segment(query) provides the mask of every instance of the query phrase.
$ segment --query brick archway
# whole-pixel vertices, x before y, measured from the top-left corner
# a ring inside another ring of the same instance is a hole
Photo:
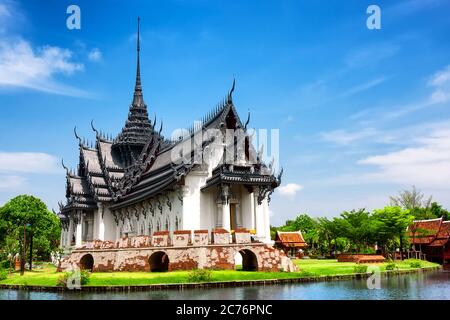
[[[242,270],[247,271],[257,271],[258,269],[258,260],[256,254],[252,251],[248,249],[243,249],[238,251],[241,254],[242,258]]]
[[[90,254],[86,254],[80,259],[80,263],[79,263],[81,270],[88,270],[92,272],[93,270],[94,260],[92,255]]]
[[[167,254],[163,251],[157,251],[152,254],[149,258],[150,271],[153,272],[161,272],[168,271],[169,267],[169,259]]]

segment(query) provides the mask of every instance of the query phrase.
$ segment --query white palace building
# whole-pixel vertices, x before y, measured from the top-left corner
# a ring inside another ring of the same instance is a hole
[[[176,139],[165,139],[162,134],[162,124],[149,120],[147,106],[144,101],[141,83],[139,31],[138,26],[137,67],[134,94],[127,118],[121,132],[115,137],[106,135],[91,125],[96,137],[95,143],[90,145],[74,131],[79,143],[79,163],[75,171],[62,166],[67,170],[66,203],[60,203],[59,215],[62,223],[61,247],[68,249],[82,248],[86,243],[94,241],[115,241],[119,239],[167,233],[173,235],[182,230],[201,231],[210,233],[215,230],[224,230],[232,235],[236,230],[247,230],[255,243],[270,244],[269,202],[271,193],[279,186],[282,172],[275,175],[271,165],[266,165],[262,160],[262,151],[256,152],[247,128],[249,117],[243,124],[234,106],[232,96],[235,87],[234,83],[226,98],[190,129],[185,131]]]

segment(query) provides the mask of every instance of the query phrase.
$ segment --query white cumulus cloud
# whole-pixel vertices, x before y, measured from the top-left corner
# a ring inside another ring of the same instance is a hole
[[[55,75],[60,74],[67,75],[71,75],[84,69],[83,64],[71,61],[73,53],[70,50],[48,45],[36,48],[33,48],[30,43],[23,39],[19,39],[13,40],[0,40],[0,86],[5,87],[18,87],[25,88],[52,93],[65,95],[80,96],[86,95],[83,91],[60,83],[55,79]]]
[[[41,174],[56,173],[62,169],[59,166],[59,162],[56,157],[45,153],[27,152],[0,152],[0,172],[34,173]]]
[[[303,189],[303,186],[300,185],[295,183],[288,183],[288,184],[281,186],[277,189],[280,194],[284,196],[290,197],[294,197],[297,193]]]

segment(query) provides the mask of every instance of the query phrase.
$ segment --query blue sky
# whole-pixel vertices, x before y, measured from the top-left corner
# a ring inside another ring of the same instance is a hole
[[[64,199],[65,185],[64,170],[58,165],[61,157],[74,168],[78,160],[77,144],[72,131],[75,124],[81,136],[93,139],[90,122],[93,118],[97,128],[116,135],[124,123],[132,96],[135,72],[136,16],[141,15],[141,67],[144,95],[150,114],[164,120],[164,134],[169,136],[174,129],[187,126],[203,115],[225,96],[236,76],[235,104],[243,119],[250,109],[254,128],[280,129],[280,163],[284,168],[283,185],[274,195],[271,203],[272,223],[277,225],[303,211],[315,216],[334,216],[345,210],[363,207],[371,209],[387,205],[390,195],[414,185],[450,209],[450,35],[449,2],[436,0],[355,1],[128,1],[125,6],[121,1],[0,1],[0,204],[19,193],[32,193],[44,199],[50,208],[57,208],[57,201]],[[381,7],[381,30],[368,30],[366,9],[371,3]],[[75,3],[81,8],[81,30],[68,30],[66,8]]]

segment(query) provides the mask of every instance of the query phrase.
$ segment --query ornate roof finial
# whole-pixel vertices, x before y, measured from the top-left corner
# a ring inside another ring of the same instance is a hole
[[[76,139],[78,139],[80,147],[82,144],[82,140],[78,135],[76,129],[76,125],[74,128],[74,132]]]
[[[247,128],[248,123],[249,125],[250,117],[250,111],[248,111],[248,117],[246,122],[244,126],[244,129],[246,132]]]
[[[133,101],[132,106],[135,107],[145,107],[142,94],[141,78],[140,71],[140,17],[138,17],[137,36],[137,65],[136,74],[135,89]]]
[[[61,158],[61,162],[62,166],[66,171],[67,175],[71,175],[69,173],[69,169],[65,166],[63,158]]]
[[[92,118],[91,123],[91,127],[94,132],[95,132],[97,137],[99,137],[99,133],[98,130],[95,129],[93,122],[94,121]]]
[[[158,133],[160,136],[163,128],[163,121],[161,120],[160,128]]]
[[[235,78],[233,78],[233,82],[231,90],[229,92],[227,101],[228,103],[232,103],[232,93],[234,92],[235,86]]]
[[[137,70],[136,81],[136,85],[141,85],[140,78],[140,17],[138,17],[138,21],[137,38]]]

